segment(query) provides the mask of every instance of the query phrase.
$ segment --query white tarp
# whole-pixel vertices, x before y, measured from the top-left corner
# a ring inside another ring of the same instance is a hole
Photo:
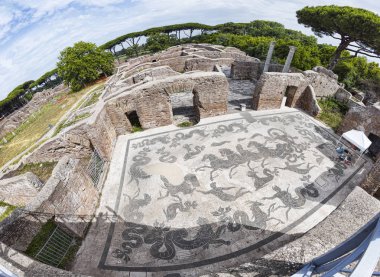
[[[341,136],[354,145],[358,148],[359,148],[361,152],[363,152],[368,149],[371,144],[372,143],[364,133],[364,132],[356,130],[350,130],[350,131],[343,133],[343,135]]]

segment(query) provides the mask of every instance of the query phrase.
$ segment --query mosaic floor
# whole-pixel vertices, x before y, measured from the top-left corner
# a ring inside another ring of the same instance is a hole
[[[102,205],[115,212],[116,218],[104,232],[108,233],[103,247],[98,269],[122,271],[160,271],[181,270],[219,263],[248,253],[280,238],[285,234],[297,234],[306,232],[330,213],[345,197],[348,193],[341,193],[350,179],[362,166],[364,161],[360,160],[354,165],[346,165],[336,159],[336,138],[303,113],[290,109],[288,111],[269,115],[249,112],[208,119],[191,128],[177,128],[173,126],[146,131],[136,135],[119,138],[116,154],[117,158],[110,170],[113,188],[103,190]]]

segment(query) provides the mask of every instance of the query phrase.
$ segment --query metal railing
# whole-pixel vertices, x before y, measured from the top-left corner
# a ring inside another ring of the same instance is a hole
[[[375,272],[375,270],[380,258],[380,212],[368,223],[348,239],[325,254],[315,259],[308,263],[298,272],[291,277],[304,277],[316,275],[325,277],[336,276],[366,277],[373,276],[380,276],[380,272]]]
[[[66,255],[69,249],[73,244],[74,238],[65,232],[57,226],[44,245],[35,256],[35,259],[43,263],[51,265],[57,267],[59,266]]]
[[[95,187],[97,187],[99,183],[99,181],[104,169],[104,162],[96,150],[94,150],[92,154],[88,165],[86,171],[87,173],[90,177]]]

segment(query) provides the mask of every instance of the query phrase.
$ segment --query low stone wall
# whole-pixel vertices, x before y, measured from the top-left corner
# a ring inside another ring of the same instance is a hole
[[[19,277],[68,277],[75,276],[77,277],[84,276],[50,266],[34,260],[27,256],[13,249],[5,244],[0,242],[0,266],[2,266],[14,274]]]
[[[30,172],[6,179],[0,180],[0,200],[12,205],[17,206],[24,206],[28,203],[33,200],[43,185],[37,176]]]
[[[81,124],[70,129],[47,142],[34,151],[25,161],[27,163],[35,163],[60,160],[63,156],[68,155],[78,159],[89,157],[92,153],[94,149],[98,152],[103,159],[108,160],[111,158],[114,143],[118,135],[125,134],[131,131],[132,127],[128,120],[124,112],[119,109],[119,105],[108,104],[104,105],[100,112],[96,115],[96,119],[91,125],[87,124]]]

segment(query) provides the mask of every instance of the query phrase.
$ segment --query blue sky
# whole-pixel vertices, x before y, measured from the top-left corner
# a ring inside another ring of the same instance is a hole
[[[11,89],[25,81],[37,78],[47,71],[54,68],[60,51],[64,48],[79,40],[95,42],[99,45],[122,34],[152,27],[176,23],[195,22],[214,24],[231,21],[238,22],[247,22],[258,19],[272,20],[282,23],[288,28],[300,30],[311,35],[311,31],[298,24],[295,15],[295,11],[305,6],[337,4],[335,5],[347,5],[364,8],[380,14],[380,0],[363,0],[359,1],[341,0],[322,0],[318,1],[304,0],[293,0],[289,1],[275,0],[174,0],[79,0],[0,0],[0,99],[4,98]],[[335,41],[322,38],[321,42],[335,43]]]

